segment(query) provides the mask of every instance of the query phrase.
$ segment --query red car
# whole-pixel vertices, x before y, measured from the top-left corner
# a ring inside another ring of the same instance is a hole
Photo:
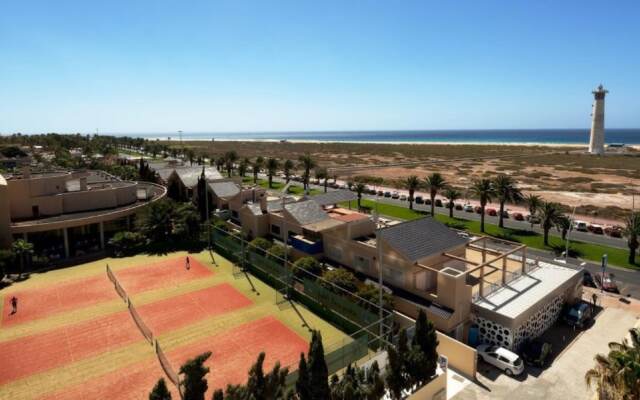
[[[518,221],[524,221],[524,217],[522,213],[514,213],[513,216],[514,219]]]
[[[588,228],[589,231],[595,234],[604,234],[604,231],[602,226],[595,224],[590,224]]]
[[[497,216],[497,212],[496,210],[492,208],[488,208],[487,210],[486,208],[486,214],[490,216]]]
[[[605,291],[615,293],[619,293],[619,290],[614,280],[614,275],[609,273],[598,273],[594,275],[597,286],[601,287]]]
[[[622,235],[623,228],[617,225],[613,225],[615,226],[608,226],[604,228],[604,233],[612,237],[620,238]]]

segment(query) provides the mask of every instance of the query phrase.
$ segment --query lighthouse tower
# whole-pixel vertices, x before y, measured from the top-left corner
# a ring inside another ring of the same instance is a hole
[[[589,148],[589,153],[601,155],[605,153],[604,144],[604,118],[605,96],[609,91],[605,89],[601,83],[592,93],[594,94],[594,100],[592,110],[592,121]]]

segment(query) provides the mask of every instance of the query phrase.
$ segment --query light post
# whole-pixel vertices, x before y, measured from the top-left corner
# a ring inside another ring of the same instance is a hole
[[[576,207],[575,205],[570,219],[570,223],[569,230],[567,234],[566,240],[565,259],[565,263],[567,263],[568,259],[570,235],[573,229],[573,223],[575,215]]]

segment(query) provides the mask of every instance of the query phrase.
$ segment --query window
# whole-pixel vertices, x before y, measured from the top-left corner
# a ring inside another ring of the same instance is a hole
[[[281,231],[280,230],[280,226],[271,224],[271,233],[279,236]]]
[[[355,255],[354,254],[353,261],[354,268],[362,272],[369,272],[370,264],[370,260],[361,256]]]
[[[394,285],[399,286],[404,286],[404,275],[403,271],[402,271],[387,267],[383,267],[383,279]]]
[[[232,218],[233,218],[237,219],[238,217],[238,212],[236,210],[232,210],[231,212]]]
[[[39,210],[39,206],[37,205],[33,205],[32,208],[32,214],[34,218],[38,218],[40,215]]]

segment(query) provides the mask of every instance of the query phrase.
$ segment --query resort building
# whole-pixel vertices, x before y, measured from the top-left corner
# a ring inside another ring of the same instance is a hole
[[[356,198],[351,191],[335,191],[298,199],[276,199],[265,196],[256,201],[245,195],[236,224],[248,237],[269,236],[282,241],[287,238],[293,258],[312,256],[330,265],[347,268],[363,280],[376,283],[381,270],[385,289],[392,293],[396,310],[414,319],[421,308],[441,332],[462,342],[490,342],[514,349],[525,339],[540,335],[557,319],[564,303],[574,303],[581,298],[581,271],[571,266],[545,263],[527,257],[527,246],[507,241],[485,237],[471,237],[465,233],[456,231],[429,217],[408,221],[375,220],[371,215],[339,206]],[[251,192],[238,186],[237,193]]]
[[[21,238],[33,243],[37,255],[44,256],[53,261],[99,252],[104,249],[106,243],[116,232],[127,229],[131,226],[133,215],[146,205],[165,196],[167,190],[162,186],[145,182],[123,181],[102,171],[88,171],[32,173],[27,167],[21,173],[0,176],[0,246],[7,247],[15,240]]]

